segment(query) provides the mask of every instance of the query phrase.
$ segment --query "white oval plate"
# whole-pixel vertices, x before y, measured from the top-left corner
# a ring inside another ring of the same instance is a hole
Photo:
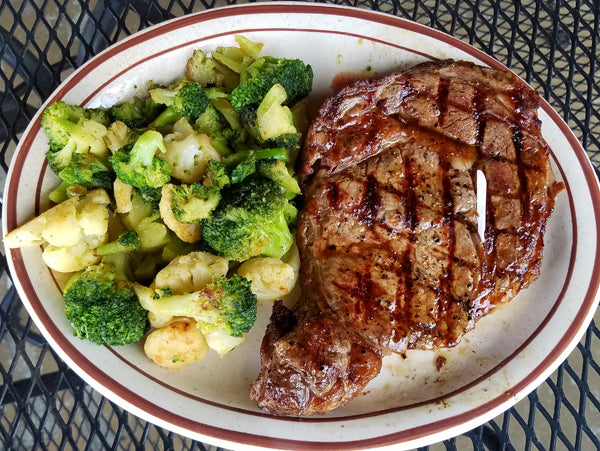
[[[63,313],[63,301],[55,279],[41,261],[39,248],[7,251],[7,257],[17,289],[36,324],[61,357],[102,394],[142,418],[186,436],[229,448],[252,447],[307,449],[350,449],[380,447],[396,444],[396,449],[423,446],[468,431],[513,405],[544,380],[569,355],[590,322],[596,306],[599,281],[598,246],[600,194],[593,168],[573,134],[549,105],[542,101],[539,114],[543,124],[543,133],[550,146],[556,177],[564,181],[568,190],[560,195],[547,229],[544,261],[540,280],[507,305],[480,321],[459,346],[449,350],[408,352],[408,358],[386,357],[382,372],[354,402],[327,415],[301,419],[272,417],[258,410],[248,397],[248,389],[259,370],[259,345],[270,311],[270,305],[260,305],[258,322],[245,344],[221,360],[214,355],[177,373],[162,370],[145,358],[141,345],[115,348],[94,345],[74,337]],[[130,37],[109,48],[71,75],[47,101],[60,99],[89,106],[107,106],[132,95],[149,80],[168,83],[182,75],[185,62],[195,47],[209,51],[220,45],[233,45],[235,33],[265,43],[263,54],[300,58],[312,65],[316,74],[314,97],[318,102],[331,92],[332,77],[341,72],[360,73],[369,65],[378,76],[429,59],[456,58],[501,68],[497,61],[464,43],[426,27],[388,15],[358,9],[309,4],[265,3],[212,10],[166,22]],[[47,146],[38,114],[24,134],[10,168],[3,206],[4,230],[11,230],[45,208],[47,193],[57,183],[43,159]],[[436,363],[439,356],[446,357],[446,364],[437,370]]]

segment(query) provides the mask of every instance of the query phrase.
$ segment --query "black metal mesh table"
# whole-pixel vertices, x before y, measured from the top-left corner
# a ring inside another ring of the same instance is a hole
[[[557,110],[578,137],[596,167],[600,169],[600,0],[352,0],[335,2],[355,7],[378,10],[427,25],[468,42],[504,63],[536,88]],[[36,330],[12,285],[3,257],[0,268],[0,449],[208,449],[210,446],[176,435],[137,418],[103,397],[83,381],[62,362]],[[68,74],[107,46],[143,28],[170,18],[237,2],[212,0],[172,0],[20,1],[5,1],[0,4],[0,52],[2,68],[0,79],[0,140],[2,159],[1,183],[20,136],[35,111]],[[597,315],[573,353],[536,391],[497,418],[463,435],[430,447],[434,449],[600,449],[600,331],[598,327],[600,316]]]

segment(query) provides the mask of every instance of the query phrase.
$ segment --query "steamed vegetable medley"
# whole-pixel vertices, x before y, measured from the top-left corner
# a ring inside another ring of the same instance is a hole
[[[299,262],[293,232],[298,211],[295,201],[302,192],[292,171],[306,124],[306,98],[312,88],[312,68],[300,60],[260,55],[263,46],[237,35],[235,47],[219,47],[209,55],[196,49],[187,61],[185,76],[166,87],[149,81],[147,94],[108,108],[86,108],[57,101],[45,108],[41,124],[49,140],[48,165],[62,182],[49,196],[56,205],[5,236],[6,247],[43,246],[42,260],[54,271],[71,274],[64,288],[65,313],[77,336],[99,344],[120,345],[143,341],[146,355],[165,368],[177,368],[205,357],[211,348],[223,356],[241,343],[256,319],[257,300],[276,300],[291,292],[296,282]]]

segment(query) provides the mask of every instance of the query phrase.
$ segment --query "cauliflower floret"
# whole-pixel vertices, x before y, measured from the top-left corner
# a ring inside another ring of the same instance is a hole
[[[167,152],[160,157],[168,162],[173,177],[177,178],[184,183],[191,183],[200,182],[203,178],[208,161],[213,160],[221,161],[221,155],[214,147],[208,135],[196,133],[186,118],[183,118],[174,124],[172,133],[164,137],[164,143]]]
[[[45,245],[42,255],[44,262],[52,269],[59,272],[72,272],[81,270],[92,264],[98,263],[99,258],[94,254],[94,249],[108,240],[109,205],[110,200],[108,195],[104,189],[96,189],[84,195],[70,198],[50,209],[7,234],[4,239],[5,247],[12,248]]]
[[[227,260],[221,257],[213,255],[206,252],[196,251],[175,258],[164,268],[157,273],[152,283],[151,288],[156,289],[169,289],[175,294],[183,294],[198,291],[204,288],[207,284],[217,281],[221,276],[225,276],[229,269]],[[151,313],[149,315],[150,322],[153,327],[160,327],[172,319],[172,317],[159,317]]]
[[[113,154],[126,145],[128,135],[130,130],[126,124],[122,122],[117,120],[112,123],[108,128],[106,133],[103,138],[106,146]]]
[[[60,247],[52,245],[46,246],[42,253],[42,259],[47,266],[59,272],[67,273],[79,271],[97,263],[99,259],[94,250],[101,245],[108,241],[108,235],[101,235],[97,236],[85,237],[73,246],[65,247]]]
[[[68,200],[59,204],[43,215],[39,220],[43,225],[41,232],[42,239],[49,244],[58,247],[70,247],[75,245],[84,237],[83,229],[79,226],[77,215],[78,202],[69,202]]]
[[[205,252],[200,251],[196,251],[185,255],[180,256],[174,259],[164,268],[156,274],[152,287],[156,289],[163,289],[170,288],[176,294],[183,294],[201,290],[209,283],[217,281],[221,276],[225,276],[228,271],[228,261],[221,257]]]
[[[89,192],[79,204],[76,212],[77,222],[79,226],[82,230],[85,237],[89,237],[93,240],[95,237],[102,236],[107,233],[109,220],[109,210],[108,206],[110,202],[109,195],[103,190]]]
[[[175,217],[171,207],[172,203],[172,184],[165,184],[161,190],[161,198],[159,204],[159,210],[164,223],[172,231],[183,241],[189,243],[194,243],[199,241],[202,237],[200,224],[194,223],[183,223],[178,221]]]
[[[165,325],[151,332],[147,337],[144,344],[144,351],[148,358],[152,359],[157,365],[167,369],[178,369],[193,362],[203,359],[208,353],[209,348],[206,340],[193,318],[180,317],[171,321]]]
[[[120,179],[116,178],[113,184],[113,191],[115,200],[116,210],[117,213],[127,213],[131,211],[133,207],[132,198],[133,192],[133,188],[132,186],[121,181]]]
[[[299,254],[296,244],[291,249],[282,259],[267,257],[258,257],[252,258],[241,264],[237,270],[238,274],[252,282],[251,290],[257,297],[260,301],[271,301],[279,299],[291,293],[298,279],[299,265]]]
[[[205,335],[205,339],[209,348],[214,350],[221,356],[222,356],[228,353],[245,341],[247,338],[246,334],[241,337],[234,337],[229,335],[223,331],[216,331]]]

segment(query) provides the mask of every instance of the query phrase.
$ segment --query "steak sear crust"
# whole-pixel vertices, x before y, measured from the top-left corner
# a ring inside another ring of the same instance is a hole
[[[466,62],[444,61],[421,64],[407,71],[375,80],[358,80],[326,101],[307,134],[300,173],[307,200],[299,218],[297,238],[302,260],[300,279],[303,295],[291,311],[277,302],[261,348],[261,371],[250,392],[260,407],[277,415],[305,415],[326,412],[350,402],[379,372],[384,354],[455,346],[480,318],[527,287],[539,276],[545,226],[562,183],[555,182],[537,114],[539,95],[511,73],[482,67]],[[487,183],[486,229],[483,243],[477,231],[476,170],[484,172]]]

